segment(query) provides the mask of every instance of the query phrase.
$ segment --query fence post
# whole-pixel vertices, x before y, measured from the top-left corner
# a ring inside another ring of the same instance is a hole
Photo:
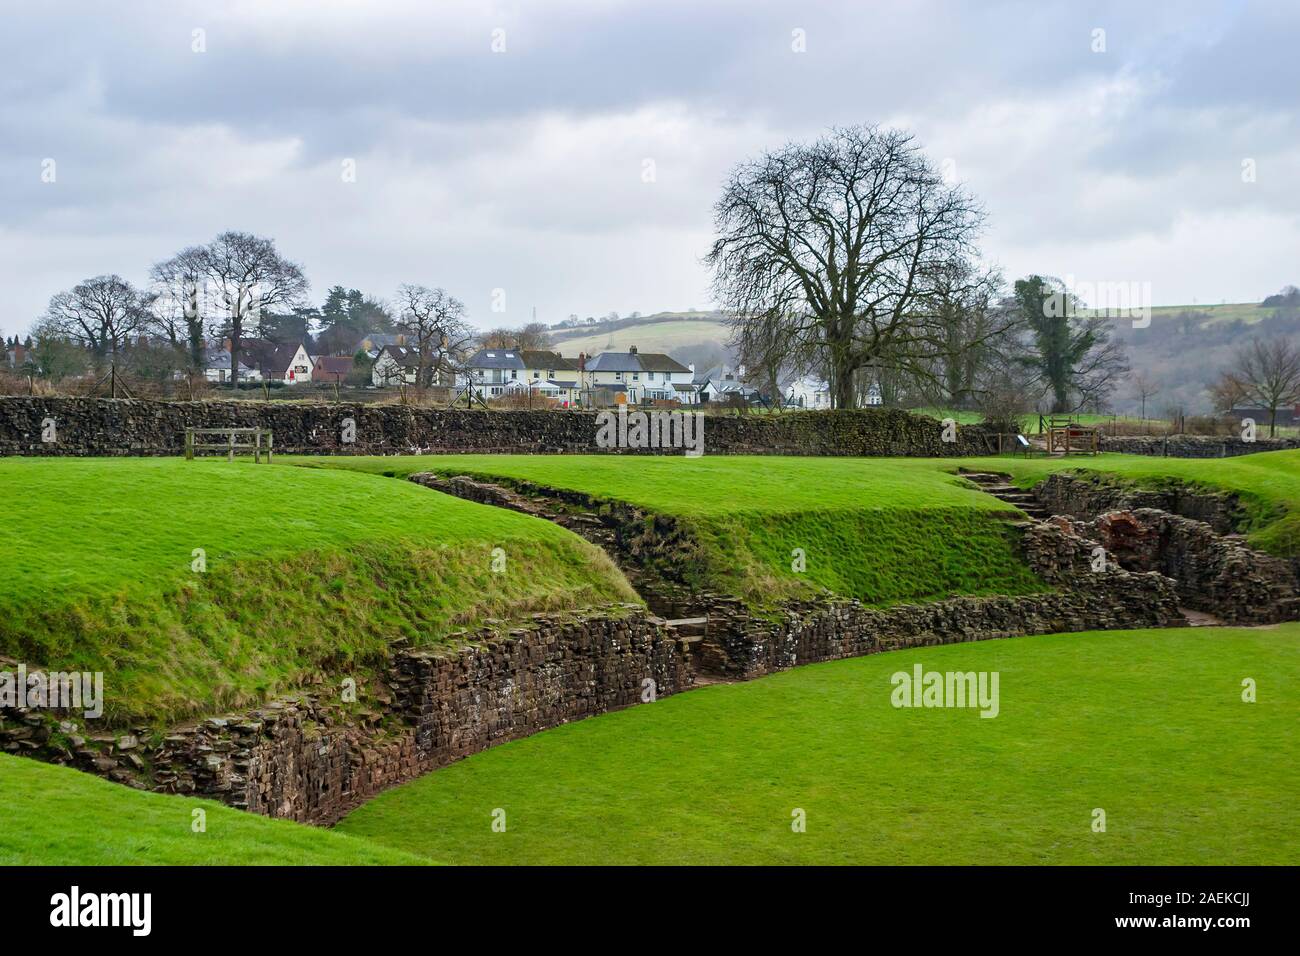
[[[194,456],[194,436],[192,428],[186,428],[184,441],[185,445],[185,460],[193,460]]]
[[[231,431],[228,436],[229,442],[228,461],[233,463],[235,459],[235,442],[236,436],[234,431]]]

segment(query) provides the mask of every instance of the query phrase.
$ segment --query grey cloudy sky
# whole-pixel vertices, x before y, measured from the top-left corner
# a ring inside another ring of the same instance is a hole
[[[114,272],[143,283],[150,263],[229,228],[269,235],[307,270],[316,303],[333,283],[387,297],[401,281],[444,286],[463,299],[480,326],[581,315],[708,306],[708,277],[700,263],[711,236],[711,207],[728,168],[745,157],[841,124],[876,123],[909,127],[936,161],[947,160],[988,209],[984,255],[1013,275],[1036,271],[1094,281],[1150,282],[1155,304],[1255,300],[1300,277],[1299,3],[832,2],[548,0],[537,2],[102,2],[4,3],[0,48],[0,331],[25,331],[52,294],[90,275]],[[492,291],[505,289],[506,314],[491,313]],[[805,31],[806,53],[791,49],[794,30]],[[342,163],[355,160],[356,182],[343,182]],[[1243,182],[1242,161],[1254,161],[1257,181]],[[505,52],[493,53],[493,30],[504,30]],[[55,160],[55,182],[41,181],[46,159]],[[206,52],[193,52],[195,29],[203,29]],[[645,160],[654,161],[654,182],[644,182]]]

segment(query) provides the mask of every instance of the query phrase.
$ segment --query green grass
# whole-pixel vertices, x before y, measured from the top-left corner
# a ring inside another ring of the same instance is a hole
[[[944,471],[937,460],[713,456],[691,459],[680,456],[577,456],[437,455],[389,457],[337,457],[289,460],[301,464],[403,477],[421,471],[523,481],[579,491],[603,501],[621,501],[679,519],[690,527],[699,549],[680,563],[693,584],[723,590],[759,605],[824,589],[875,605],[940,599],[958,594],[1030,593],[1043,588],[1021,560],[1013,533],[1004,519],[1015,511]],[[803,549],[807,571],[796,573],[792,568],[794,549]]]
[[[415,855],[328,830],[252,815],[211,801],[137,791],[82,772],[0,754],[0,865],[421,865],[430,861]],[[195,809],[205,812],[204,832],[194,832]]]
[[[13,532],[0,539],[0,653],[38,667],[103,671],[109,720],[167,720],[243,706],[336,672],[362,677],[385,658],[390,642],[401,637],[415,645],[438,643],[451,629],[491,618],[636,598],[623,577],[599,550],[555,525],[404,484],[351,473],[173,459],[6,459],[0,459],[0,493],[17,507]],[[492,549],[505,550],[506,573],[492,573]],[[194,548],[206,551],[206,572],[192,571]]]
[[[555,729],[492,749],[377,797],[341,822],[338,831],[453,863],[766,864],[1295,864],[1300,861],[1300,735],[1300,624],[1266,629],[1199,629],[1071,634],[924,648],[809,666],[748,683],[714,686]],[[1000,715],[985,720],[969,709],[894,709],[889,675],[918,663],[927,670],[998,671]],[[1248,676],[1258,683],[1258,703],[1241,702],[1241,681]],[[1094,808],[1106,812],[1106,833],[1091,832]],[[806,811],[806,833],[790,829],[794,809]],[[492,812],[506,811],[506,833],[491,831]]]
[[[1223,490],[1238,493],[1246,512],[1245,530],[1250,546],[1284,557],[1300,557],[1300,449],[1217,459],[1186,459],[1108,454],[1095,457],[1073,457],[1068,459],[1010,458],[964,459],[947,467],[983,468],[1010,473],[1019,485],[1029,487],[1053,472],[1077,470],[1104,474],[1140,487],[1157,489],[1179,483],[1211,490]]]

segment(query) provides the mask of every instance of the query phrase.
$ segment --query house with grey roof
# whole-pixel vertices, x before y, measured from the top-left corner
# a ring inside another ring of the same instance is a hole
[[[644,402],[674,400],[687,404],[694,404],[695,390],[692,383],[693,371],[664,353],[642,353],[633,345],[626,352],[604,352],[586,359],[584,366],[584,390],[593,394],[602,390],[625,393],[627,402],[637,404]]]

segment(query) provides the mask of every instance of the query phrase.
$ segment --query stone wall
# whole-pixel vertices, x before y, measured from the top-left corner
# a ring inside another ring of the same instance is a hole
[[[656,697],[687,690],[694,674],[686,645],[661,621],[632,604],[578,616],[537,616],[531,626],[472,634],[473,642],[445,651],[403,651],[395,654],[385,683],[359,688],[355,705],[341,703],[341,692],[304,694],[243,713],[215,717],[176,728],[153,743],[147,734],[128,731],[90,736],[55,724],[48,714],[0,710],[0,749],[81,768],[138,788],[213,798],[258,814],[329,825],[378,792],[487,747],[578,719],[641,702],[646,679],[653,680]]]
[[[185,427],[264,427],[272,430],[277,451],[308,454],[394,454],[422,452],[602,453],[629,450],[599,448],[595,442],[598,428],[594,411],[497,411],[414,408],[408,406],[241,401],[177,402],[71,398],[0,397],[0,454],[96,456],[181,454]],[[959,428],[956,442],[942,442],[942,426],[937,421],[898,410],[861,410],[737,416],[708,415],[704,431],[705,454],[750,454],[884,456],[988,454],[990,446],[976,426]],[[344,419],[355,422],[355,442],[344,442]],[[53,421],[54,442],[42,440],[46,420]]]
[[[1246,515],[1237,496],[1228,492],[1215,492],[1174,483],[1157,490],[1139,489],[1117,480],[1112,476],[1088,473],[1073,475],[1058,473],[1049,476],[1032,488],[1035,499],[1050,512],[1082,519],[1094,519],[1107,512],[1140,508],[1157,509],[1206,523],[1220,535],[1233,532]]]
[[[707,637],[688,638],[635,604],[575,617],[537,616],[532,626],[473,635],[475,642],[451,650],[396,652],[384,683],[359,688],[357,704],[341,704],[338,692],[302,694],[244,712],[195,721],[154,738],[143,727],[90,736],[73,723],[58,724],[52,714],[0,709],[0,750],[76,767],[137,788],[216,799],[252,813],[328,825],[379,792],[488,747],[578,719],[642,702],[649,678],[657,698],[691,689],[699,675],[725,679],[748,679],[803,664],[904,648],[1054,632],[1183,624],[1170,582],[1160,575],[1118,572],[1064,590],[1026,597],[957,598],[932,604],[875,609],[850,601],[815,601],[789,605],[778,621],[754,618],[737,602],[720,601],[712,610]]]
[[[792,602],[778,621],[756,620],[736,606],[730,615],[725,608],[715,608],[699,656],[702,665],[717,669],[730,678],[748,679],[798,665],[905,648],[1072,631],[1181,626],[1187,622],[1179,609],[1173,582],[1158,573],[1136,574],[1114,569],[1107,573],[1059,574],[1069,586],[1041,594],[1011,597],[962,597],[928,604],[870,608],[853,601]]]
[[[1122,567],[1134,571],[1157,571],[1176,582],[1180,599],[1184,606],[1211,613],[1230,624],[1261,624],[1300,619],[1300,581],[1289,562],[1248,548],[1238,539],[1218,535],[1209,524],[1154,509],[1141,508],[1107,513],[1082,528],[1083,533],[1097,539]]]
[[[1208,458],[1231,457],[1268,451],[1300,448],[1300,439],[1289,438],[1277,439],[1258,438],[1255,442],[1246,442],[1237,437],[1176,435],[1172,436],[1103,436],[1100,441],[1101,451],[1143,455],[1188,458]]]

